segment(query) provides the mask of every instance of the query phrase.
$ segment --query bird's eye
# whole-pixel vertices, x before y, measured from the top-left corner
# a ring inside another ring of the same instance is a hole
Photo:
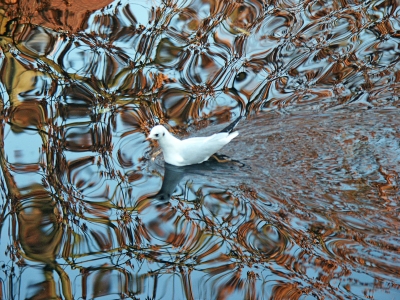
[[[160,135],[158,133],[154,135],[157,137]]]

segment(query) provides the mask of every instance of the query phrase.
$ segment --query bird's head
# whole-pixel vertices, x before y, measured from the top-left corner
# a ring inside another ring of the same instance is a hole
[[[161,125],[157,125],[151,129],[150,133],[146,139],[147,140],[151,140],[151,139],[155,140],[159,140],[165,136],[168,132],[166,128],[165,127]]]

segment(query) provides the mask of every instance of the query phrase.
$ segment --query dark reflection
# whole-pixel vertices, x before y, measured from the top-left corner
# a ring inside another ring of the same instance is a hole
[[[170,199],[176,188],[176,187],[181,180],[189,170],[189,167],[193,167],[191,166],[186,166],[180,167],[172,165],[165,163],[165,171],[163,180],[162,185],[160,191],[153,197],[160,200],[170,200]]]
[[[185,176],[190,178],[190,175],[199,174],[207,177],[207,173],[217,170],[220,172],[227,172],[227,173],[231,171],[230,166],[233,164],[240,165],[240,162],[231,160],[227,157],[220,155],[216,155],[215,158],[210,158],[210,160],[199,164],[184,166],[180,167],[176,166],[166,163],[164,165],[164,175],[161,188],[159,192],[153,197],[159,200],[170,200],[172,195],[175,191],[177,186],[182,180]],[[218,159],[226,162],[219,162],[215,160]],[[190,182],[190,179],[186,180]]]

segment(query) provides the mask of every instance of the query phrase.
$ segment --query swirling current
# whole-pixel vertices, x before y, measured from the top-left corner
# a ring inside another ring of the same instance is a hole
[[[0,209],[0,299],[400,299],[400,118],[400,3],[396,0],[147,0],[49,1],[3,0],[0,4]],[[162,124],[180,138],[208,135],[221,129],[238,116],[244,116],[237,128],[241,134],[218,152],[225,162],[211,159],[205,163],[184,167],[165,165],[157,144],[144,140],[154,125]]]

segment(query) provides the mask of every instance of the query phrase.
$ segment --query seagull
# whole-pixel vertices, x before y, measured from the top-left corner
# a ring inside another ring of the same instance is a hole
[[[184,166],[201,163],[207,160],[214,154],[239,134],[239,132],[237,131],[232,132],[242,117],[240,115],[237,119],[221,131],[208,137],[197,137],[181,140],[175,137],[162,125],[158,125],[152,128],[149,135],[145,140],[157,140],[161,148],[164,155],[164,159],[166,163],[177,166]]]

